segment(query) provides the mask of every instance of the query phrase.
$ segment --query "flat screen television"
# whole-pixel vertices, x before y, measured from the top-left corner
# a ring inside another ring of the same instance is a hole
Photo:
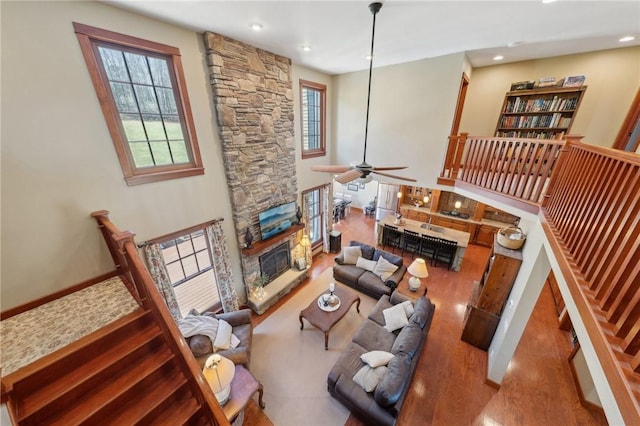
[[[271,208],[259,213],[259,223],[261,234],[261,239],[263,240],[282,232],[291,227],[295,223],[297,223],[296,210],[296,201],[287,203]]]

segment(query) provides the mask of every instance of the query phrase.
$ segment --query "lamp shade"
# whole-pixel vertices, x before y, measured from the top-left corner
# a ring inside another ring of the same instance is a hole
[[[212,354],[206,361],[203,369],[203,373],[208,383],[215,395],[219,403],[223,405],[228,401],[231,388],[231,383],[235,374],[235,366],[231,360],[218,354]]]
[[[419,278],[427,278],[429,274],[428,273],[427,267],[424,259],[420,258],[416,258],[408,268],[407,271],[413,276]]]
[[[309,236],[306,234],[304,234],[301,239],[300,244],[303,247],[310,247],[311,245]]]

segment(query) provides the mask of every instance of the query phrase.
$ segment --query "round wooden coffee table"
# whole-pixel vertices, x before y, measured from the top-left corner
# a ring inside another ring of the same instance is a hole
[[[329,312],[322,310],[318,304],[318,298],[328,291],[324,291],[313,299],[309,306],[300,312],[299,317],[301,330],[304,328],[303,317],[313,326],[324,332],[325,350],[328,350],[328,338],[330,329],[343,318],[353,304],[357,302],[356,309],[359,314],[360,297],[355,293],[344,288],[336,282],[334,294],[340,299],[341,303],[339,307],[334,311]]]

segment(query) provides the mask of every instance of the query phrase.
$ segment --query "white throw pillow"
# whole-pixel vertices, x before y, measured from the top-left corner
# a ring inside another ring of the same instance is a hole
[[[385,329],[390,332],[402,328],[408,324],[408,319],[403,304],[398,304],[391,307],[383,310],[383,314],[385,321]]]
[[[372,260],[368,260],[362,257],[359,257],[356,263],[356,266],[360,268],[364,269],[368,271],[374,272],[377,262]]]
[[[368,365],[364,365],[353,377],[353,381],[359,385],[367,392],[373,392],[387,370],[387,366],[382,366],[375,368],[373,368]]]
[[[350,264],[355,265],[359,257],[362,257],[362,252],[360,246],[349,246],[343,248],[343,264]]]
[[[398,268],[398,267],[385,259],[384,257],[380,256],[377,262],[373,273],[379,276],[382,280],[386,282],[386,281]]]
[[[371,367],[374,368],[387,365],[389,362],[395,355],[389,352],[380,350],[375,350],[369,352],[363,353],[360,357],[360,359]]]
[[[411,301],[408,300],[401,303],[405,311],[407,318],[409,318],[413,315],[414,311],[414,307],[412,301]]]
[[[232,326],[227,322],[223,320],[218,320],[218,328],[215,339],[213,345],[215,351],[222,349],[223,350],[231,348]]]

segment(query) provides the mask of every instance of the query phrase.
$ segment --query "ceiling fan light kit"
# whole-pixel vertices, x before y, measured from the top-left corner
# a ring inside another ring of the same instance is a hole
[[[373,16],[373,20],[370,57],[367,99],[364,144],[363,159],[361,163],[353,166],[340,166],[336,165],[320,166],[312,166],[311,170],[315,171],[333,173],[339,173],[335,178],[336,181],[343,184],[356,180],[360,183],[367,183],[374,179],[369,174],[376,174],[381,176],[413,182],[417,182],[415,179],[403,177],[383,172],[384,171],[400,170],[408,167],[404,166],[374,167],[366,163],[366,152],[367,146],[371,88],[372,72],[373,65],[376,15],[382,7],[382,2],[375,2],[368,5]]]

